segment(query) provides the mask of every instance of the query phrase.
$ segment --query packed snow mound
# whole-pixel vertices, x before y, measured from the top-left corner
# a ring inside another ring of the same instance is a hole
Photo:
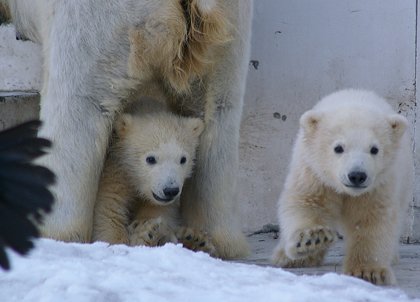
[[[101,242],[90,244],[67,243],[46,239],[41,239],[36,242],[36,247],[28,257],[22,257],[8,250],[12,266],[11,272],[0,271],[0,301],[75,301],[79,302],[122,301],[222,301],[226,302],[235,301],[316,301],[329,302],[352,301],[387,302],[412,301],[400,289],[381,288],[358,279],[332,273],[321,276],[297,276],[280,268],[268,267],[229,262],[213,258],[202,252],[195,253],[178,245],[170,244],[158,248],[142,247],[130,247],[123,245],[110,246]]]

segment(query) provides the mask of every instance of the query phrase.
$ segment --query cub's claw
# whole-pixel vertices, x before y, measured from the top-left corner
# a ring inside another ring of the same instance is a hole
[[[338,238],[336,232],[328,228],[324,227],[315,227],[315,228],[297,231],[291,238],[286,247],[286,252],[287,256],[294,260],[304,258],[318,253],[323,250],[326,250],[336,242]]]
[[[202,251],[216,257],[216,249],[212,242],[211,238],[206,232],[198,230],[191,228],[181,227],[176,230],[176,235],[178,242],[182,243],[184,247],[194,251]]]
[[[344,273],[355,277],[363,279],[376,285],[390,286],[397,285],[397,282],[395,276],[390,268],[382,267],[375,267],[365,266],[367,267],[360,266],[362,267],[357,267],[344,270]]]
[[[304,258],[292,260],[286,254],[284,248],[279,249],[275,250],[272,256],[271,261],[273,265],[285,268],[313,267],[319,266],[321,265],[327,250],[320,250],[319,252]]]
[[[129,240],[129,244],[132,246],[142,245],[153,246],[161,246],[168,242],[178,243],[176,237],[173,231],[165,222],[161,217],[149,219],[139,220],[134,221],[128,226]]]

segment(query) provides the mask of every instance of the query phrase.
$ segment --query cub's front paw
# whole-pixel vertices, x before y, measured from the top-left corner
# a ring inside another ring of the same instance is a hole
[[[217,257],[216,250],[215,246],[214,246],[210,237],[206,232],[198,230],[191,228],[181,227],[176,230],[176,235],[178,242],[182,243],[184,247],[194,251],[202,251],[207,253],[212,256]]]
[[[397,282],[395,276],[390,268],[384,267],[373,267],[368,265],[366,266],[360,265],[362,266],[344,269],[344,273],[355,277],[363,279],[376,285],[393,286],[397,285]]]
[[[286,255],[284,248],[276,248],[271,258],[271,261],[273,265],[285,268],[313,267],[321,265],[327,250],[322,250],[314,254],[307,257],[293,260]]]
[[[149,219],[139,220],[135,220],[128,226],[129,244],[132,246],[142,245],[153,246],[161,246],[168,242],[178,243],[174,232],[165,222],[161,217]]]
[[[287,244],[286,249],[286,254],[292,259],[296,259],[305,258],[309,256],[314,256],[322,251],[326,251],[330,247],[337,241],[337,235],[335,231],[325,227],[317,227],[309,229],[296,231]]]

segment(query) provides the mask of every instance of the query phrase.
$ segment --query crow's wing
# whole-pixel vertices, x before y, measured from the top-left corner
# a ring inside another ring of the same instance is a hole
[[[36,137],[38,129],[41,125],[41,121],[31,121],[1,132],[0,133],[0,266],[6,269],[10,267],[6,254],[4,250],[7,245],[22,255],[26,253],[33,247],[31,238],[40,236],[38,230],[33,221],[40,222],[41,216],[41,212],[50,212],[54,198],[47,186],[54,184],[55,178],[53,173],[48,169],[44,167],[35,165],[32,161],[45,154],[47,149],[51,147],[51,142],[45,139]]]

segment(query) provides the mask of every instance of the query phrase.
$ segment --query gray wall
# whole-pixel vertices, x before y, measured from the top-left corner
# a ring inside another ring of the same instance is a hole
[[[258,230],[266,223],[277,223],[277,200],[287,173],[291,150],[298,128],[298,121],[301,114],[310,108],[323,96],[335,90],[349,87],[371,89],[386,98],[396,110],[406,116],[410,122],[409,130],[413,137],[413,149],[420,140],[420,134],[416,133],[417,120],[416,64],[417,60],[416,27],[417,22],[416,1],[400,0],[365,1],[349,0],[342,1],[330,0],[285,0],[281,1],[255,0],[251,59],[241,131],[240,152],[239,194],[243,223],[243,230],[247,232]],[[2,96],[38,91],[42,81],[39,47],[29,42],[22,42],[14,40],[14,29],[10,26],[1,26],[0,34],[0,129],[37,115],[37,98],[25,96],[15,98]],[[414,200],[407,215],[404,237],[411,241],[420,240],[420,173],[419,160],[415,152],[415,177]]]

